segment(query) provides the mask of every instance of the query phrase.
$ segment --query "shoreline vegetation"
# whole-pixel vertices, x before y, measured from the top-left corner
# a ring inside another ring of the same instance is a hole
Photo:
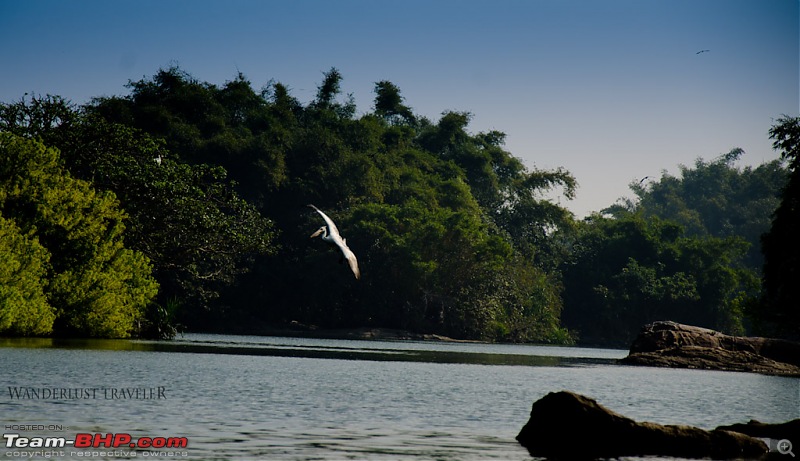
[[[335,67],[325,73],[313,100],[301,104],[286,85],[273,81],[258,91],[242,73],[221,85],[200,81],[176,66],[127,84],[128,95],[98,97],[79,106],[58,96],[24,96],[19,101],[0,104],[0,335],[105,338],[170,338],[179,330],[247,333],[294,324],[303,334],[626,347],[642,325],[665,318],[734,335],[753,334],[797,339],[800,334],[798,222],[796,200],[800,193],[800,118],[780,117],[768,134],[782,158],[753,168],[735,166],[744,153],[741,148],[679,169],[681,174],[628,185],[637,198],[621,201],[578,221],[552,194],[571,200],[579,186],[568,170],[530,168],[505,148],[503,131],[471,133],[469,112],[444,111],[438,121],[417,115],[390,81],[376,82],[372,108],[359,112],[353,99],[342,92],[343,77]],[[307,238],[320,222],[305,205],[315,203],[336,222],[359,261],[362,278],[355,281],[333,252]]]
[[[639,334],[629,347],[629,355],[617,362],[624,365],[745,372],[793,377],[800,377],[800,342],[760,337],[741,337],[726,335],[717,331],[669,321],[660,321],[643,326]],[[283,328],[272,328],[261,331],[259,335],[325,339],[344,339],[390,341],[432,341],[462,343],[492,344],[486,341],[457,339],[435,334],[417,333],[405,330],[374,328],[321,329],[311,326],[296,324]],[[579,345],[579,347],[593,347],[604,348],[604,346]]]
[[[283,328],[270,327],[260,330],[256,335],[271,336],[280,336],[304,338],[331,339],[351,339],[362,340],[395,341],[409,340],[416,341],[431,341],[465,343],[480,343],[491,344],[487,341],[462,339],[457,339],[442,335],[430,333],[421,333],[398,329],[375,327],[364,327],[329,329],[321,329],[317,327],[298,324],[296,323]]]
[[[713,330],[667,321],[661,321],[643,326],[639,335],[628,348],[609,348],[629,351],[627,356],[614,362],[623,365],[743,372],[790,377],[800,377],[800,342],[760,337],[739,337],[726,335]],[[253,336],[304,338],[342,340],[391,341],[409,341],[480,344],[498,344],[491,341],[458,339],[436,334],[412,332],[408,330],[372,327],[342,328],[328,329],[294,323],[281,328],[268,327],[245,333],[213,333]],[[576,347],[608,349],[603,345],[572,345]],[[542,343],[528,343],[540,346],[555,346]]]

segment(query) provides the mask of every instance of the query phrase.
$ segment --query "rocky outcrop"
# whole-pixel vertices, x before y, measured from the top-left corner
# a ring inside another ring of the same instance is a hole
[[[516,438],[535,457],[544,457],[554,460],[574,460],[604,458],[615,458],[625,456],[668,456],[686,458],[711,458],[715,459],[758,458],[767,453],[768,447],[763,441],[743,434],[719,429],[711,431],[689,426],[663,425],[645,422],[638,422],[609,410],[600,405],[594,400],[578,394],[564,391],[549,394],[533,404],[530,419]]]
[[[727,335],[713,330],[666,321],[646,325],[632,344],[629,355],[620,361],[624,364],[669,367],[752,372],[781,375],[800,376],[800,343],[783,340],[755,337],[739,337]]]
[[[786,439],[800,444],[800,419],[795,419],[787,422],[774,424],[764,423],[754,420],[749,421],[747,424],[735,424],[728,426],[720,426],[718,429],[741,433],[752,437],[761,438],[767,438],[777,441]]]

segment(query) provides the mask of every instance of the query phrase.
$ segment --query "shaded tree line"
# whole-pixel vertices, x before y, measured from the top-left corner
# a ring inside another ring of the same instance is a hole
[[[699,159],[691,167],[679,165],[679,177],[663,172],[660,178],[646,178],[628,185],[636,197],[624,199],[579,223],[573,246],[563,267],[564,281],[564,326],[581,333],[582,341],[627,346],[644,323],[666,319],[712,328],[732,334],[786,335],[764,324],[761,277],[764,260],[760,238],[772,227],[773,214],[780,204],[788,173],[782,160],[769,161],[756,167],[738,168],[735,163],[745,152],[737,148],[710,161]],[[782,245],[792,245],[792,240],[784,240]]]
[[[790,117],[784,116],[770,129],[770,137],[773,141],[774,148],[780,151],[782,159],[788,163],[788,179],[781,191],[781,203],[773,214],[772,224],[769,231],[762,236],[762,245],[765,261],[762,281],[763,287],[761,302],[756,305],[755,320],[759,330],[769,334],[800,340],[800,280],[800,191],[800,117]]]
[[[734,334],[744,334],[745,310],[747,305],[758,293],[758,278],[754,271],[741,267],[740,261],[746,253],[747,243],[740,237],[689,236],[683,227],[673,222],[633,215],[622,218],[612,218],[595,215],[582,223],[575,239],[575,246],[563,266],[565,311],[563,321],[570,328],[581,332],[583,341],[627,347],[642,325],[658,320],[669,320],[712,328]]]
[[[737,167],[736,163],[745,153],[742,149],[735,148],[709,162],[699,157],[692,166],[678,165],[679,177],[663,171],[660,178],[649,178],[632,182],[629,186],[636,198],[622,200],[601,212],[618,218],[633,214],[637,214],[644,218],[657,217],[680,224],[689,236],[742,237],[749,245],[741,264],[760,273],[764,264],[760,242],[761,236],[770,229],[773,213],[781,203],[781,191],[787,181],[787,172],[783,161],[779,159],[763,163],[756,167]]]
[[[195,329],[251,332],[269,326],[297,323],[322,327],[380,326],[438,333],[463,338],[568,342],[571,336],[559,325],[561,304],[556,274],[536,262],[534,250],[552,228],[570,223],[570,213],[541,199],[542,192],[557,185],[573,195],[576,181],[565,171],[529,171],[503,147],[502,132],[469,134],[467,113],[445,112],[437,123],[415,115],[404,104],[398,88],[388,82],[376,83],[375,111],[356,117],[353,99],[340,94],[341,75],[334,69],[326,73],[314,100],[304,105],[291,96],[284,85],[275,82],[258,93],[242,75],[220,87],[196,80],[178,68],[160,70],[153,78],[129,83],[130,95],[97,99],[79,108],[57,97],[40,97],[3,106],[3,129],[59,149],[68,172],[116,195],[127,214],[126,245],[148,257],[160,289],[151,309]],[[334,217],[362,263],[363,281],[357,282],[336,263],[337,257],[307,239],[320,222],[306,207],[312,202]],[[512,223],[524,213],[536,219],[525,221],[530,230],[521,233]]]
[[[774,226],[763,247],[789,245],[793,210],[781,212],[794,196],[785,179],[795,170],[796,120],[783,118],[771,134],[786,158],[751,169],[733,166],[742,153],[739,149],[710,162],[698,160],[693,168],[681,166],[681,178],[664,173],[659,181],[630,184],[637,198],[617,204],[580,222],[543,195],[555,189],[572,199],[578,184],[566,170],[531,170],[504,148],[503,132],[469,133],[470,113],[448,111],[435,121],[415,114],[392,82],[376,82],[373,110],[358,116],[352,96],[341,94],[342,75],[335,68],[326,73],[313,100],[303,105],[282,83],[272,82],[258,91],[241,73],[221,86],[199,81],[175,66],[128,85],[128,95],[98,98],[79,108],[57,96],[32,97],[0,106],[0,129],[10,142],[53,153],[59,174],[104,197],[118,210],[115,250],[139,261],[136,271],[149,289],[133,303],[120,331],[85,330],[86,320],[69,312],[70,301],[48,294],[59,285],[49,281],[76,263],[26,208],[37,208],[44,196],[20,189],[14,178],[20,165],[8,165],[0,178],[0,231],[10,268],[0,276],[18,291],[0,297],[0,330],[17,334],[171,335],[177,323],[194,330],[257,333],[291,325],[312,328],[385,327],[496,341],[582,342],[622,345],[648,320],[671,319],[735,333],[798,321],[786,306],[788,284],[773,284],[797,262],[766,257],[762,291],[760,236]],[[363,279],[357,282],[329,249],[307,238],[322,222],[306,206],[311,202],[333,217],[359,259]],[[51,330],[20,326],[38,317],[53,319]],[[55,220],[51,234],[64,235],[63,221]],[[22,280],[40,280],[41,290]]]

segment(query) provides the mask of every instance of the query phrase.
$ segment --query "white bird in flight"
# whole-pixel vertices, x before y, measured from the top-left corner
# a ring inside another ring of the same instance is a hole
[[[324,213],[315,206],[309,203],[308,207],[313,209],[321,215],[327,224],[321,227],[309,237],[312,238],[320,236],[322,240],[332,245],[336,245],[342,253],[341,262],[346,260],[356,279],[360,279],[360,272],[356,257],[346,244],[346,239],[342,238],[335,223]]]

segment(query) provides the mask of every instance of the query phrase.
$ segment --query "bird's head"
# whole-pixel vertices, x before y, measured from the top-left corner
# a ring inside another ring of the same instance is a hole
[[[314,238],[319,236],[323,237],[327,235],[327,228],[326,226],[322,226],[310,236],[310,238]]]

